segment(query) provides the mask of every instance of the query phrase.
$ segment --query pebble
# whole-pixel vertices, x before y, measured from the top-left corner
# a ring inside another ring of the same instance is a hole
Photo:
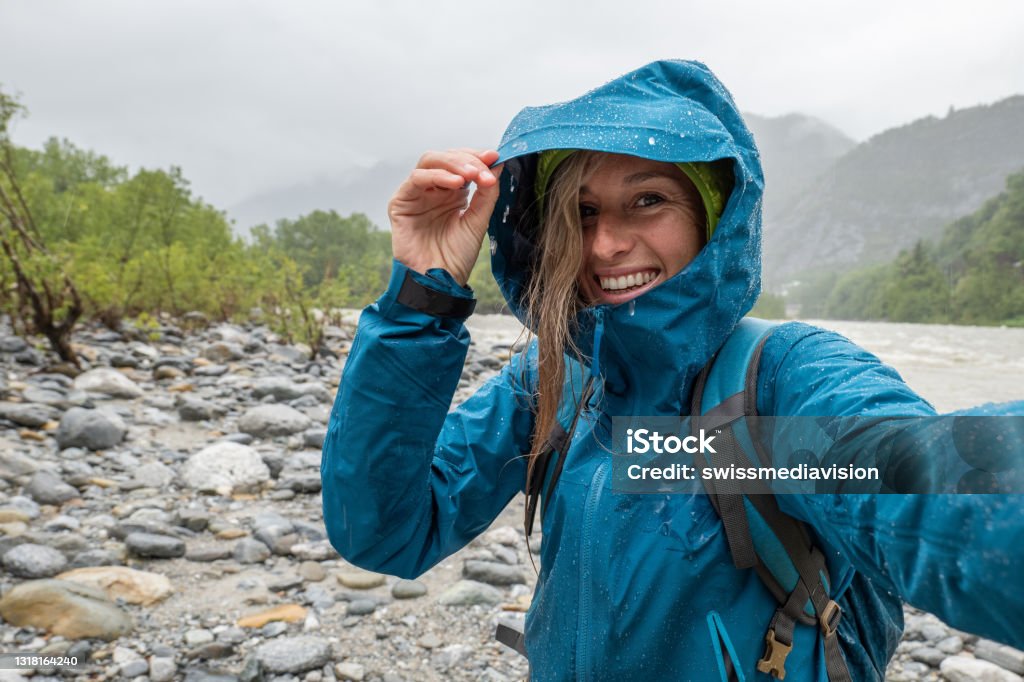
[[[87,392],[103,394],[110,397],[130,399],[141,397],[143,393],[142,389],[124,374],[116,369],[105,367],[101,367],[84,372],[74,379],[74,388]]]
[[[16,546],[4,553],[0,562],[6,570],[14,576],[31,579],[36,578],[46,578],[54,576],[61,572],[67,565],[67,560],[62,553],[48,546],[29,543],[24,543]]]
[[[181,539],[165,535],[151,533],[135,532],[125,536],[125,545],[130,552],[140,557],[149,558],[173,558],[185,556],[186,551],[186,545]]]
[[[341,662],[334,665],[334,674],[338,680],[354,682],[362,682],[366,675],[365,667],[357,663]]]
[[[351,589],[358,589],[363,590],[375,588],[385,584],[386,579],[384,575],[380,574],[353,568],[348,570],[342,571],[337,574],[337,581],[342,585]]]
[[[177,667],[173,658],[169,657],[160,657],[154,656],[149,659],[149,675],[151,682],[171,682],[175,677],[177,671]]]
[[[261,438],[269,438],[277,436],[285,436],[304,431],[310,427],[312,421],[300,412],[286,405],[274,404],[256,406],[245,412],[238,421],[238,428],[243,432]]]
[[[1024,652],[1002,644],[985,639],[980,639],[975,646],[974,654],[977,658],[991,662],[1018,675],[1024,675]]]
[[[236,543],[232,554],[235,561],[244,564],[248,564],[261,563],[267,560],[271,555],[270,549],[263,543],[251,538],[246,537],[241,539]]]
[[[480,604],[489,605],[495,605],[501,603],[504,598],[503,592],[490,585],[470,580],[460,580],[442,593],[438,599],[440,604],[448,606],[468,606]]]
[[[378,605],[376,601],[365,599],[356,599],[349,602],[346,612],[346,614],[356,616],[372,614],[376,609]]]
[[[1019,675],[1004,669],[993,663],[969,657],[957,655],[944,659],[941,664],[940,670],[945,680],[949,682],[1022,682],[1023,678]]]
[[[60,477],[49,471],[40,471],[33,475],[23,492],[39,504],[45,504],[59,506],[66,502],[79,496],[78,490],[62,481]]]
[[[205,629],[190,629],[185,632],[183,638],[184,643],[190,647],[208,643],[213,641],[214,637],[213,633]]]
[[[396,599],[413,599],[423,596],[428,592],[427,587],[423,582],[415,580],[398,580],[392,587],[392,596]]]
[[[113,447],[121,442],[127,431],[127,427],[120,416],[103,410],[74,407],[63,414],[55,436],[60,448],[80,447],[92,450],[101,450]]]
[[[145,675],[149,672],[149,666],[148,662],[142,659],[136,659],[123,664],[119,670],[119,674],[124,677],[130,679]]]
[[[182,469],[182,478],[186,485],[200,492],[216,493],[227,496],[234,492],[245,492],[256,489],[270,478],[270,471],[257,451],[249,446],[227,441],[223,441],[207,446],[190,457]]]
[[[327,574],[325,569],[319,562],[311,561],[303,561],[299,566],[298,571],[299,575],[305,580],[311,582],[319,582],[325,579]]]
[[[492,585],[503,586],[526,583],[526,577],[519,568],[503,563],[474,560],[468,560],[464,562],[463,575],[472,580]]]
[[[309,636],[299,636],[287,638],[279,638],[258,647],[255,654],[263,669],[271,673],[300,673],[323,667],[330,661],[331,649],[329,642],[321,638]]]
[[[112,602],[98,589],[69,582],[50,579],[32,581],[19,584],[6,592],[0,600],[0,616],[9,623],[18,626],[33,626],[70,639],[89,638],[112,640],[130,633],[133,628],[132,619]]]

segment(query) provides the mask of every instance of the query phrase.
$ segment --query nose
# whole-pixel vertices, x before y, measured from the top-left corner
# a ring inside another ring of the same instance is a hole
[[[627,227],[607,213],[598,215],[595,225],[591,228],[590,254],[601,261],[606,262],[613,262],[615,258],[630,251],[633,247],[634,241],[631,232]]]

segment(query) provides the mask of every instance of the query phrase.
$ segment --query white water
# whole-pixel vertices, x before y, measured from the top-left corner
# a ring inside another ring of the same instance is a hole
[[[808,323],[837,331],[878,356],[896,369],[910,386],[942,412],[994,402],[1024,400],[1024,329],[869,322],[827,321],[808,321]],[[477,344],[511,343],[518,339],[521,327],[514,317],[500,315],[474,315],[466,323]]]

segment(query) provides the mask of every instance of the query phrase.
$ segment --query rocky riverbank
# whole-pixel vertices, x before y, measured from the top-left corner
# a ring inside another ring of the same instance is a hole
[[[79,668],[0,671],[0,679],[39,679],[232,680],[483,680],[491,682],[522,679],[526,662],[491,639],[497,621],[521,621],[536,577],[521,527],[522,499],[515,500],[485,535],[414,582],[359,571],[340,559],[325,539],[320,502],[319,461],[328,415],[352,333],[351,324],[329,329],[329,346],[337,356],[310,362],[305,348],[284,344],[263,326],[213,326],[192,319],[190,331],[166,322],[157,329],[123,335],[94,327],[75,336],[84,371],[78,374],[0,324],[0,651],[77,657]],[[908,610],[906,632],[888,679],[1023,680],[1024,654],[947,628],[931,616]],[[500,369],[517,337],[480,318],[456,401]]]

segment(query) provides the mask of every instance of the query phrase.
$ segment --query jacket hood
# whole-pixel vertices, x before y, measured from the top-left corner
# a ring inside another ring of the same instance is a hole
[[[613,407],[636,414],[680,413],[695,375],[722,344],[742,316],[752,308],[760,291],[761,209],[763,177],[756,145],[728,91],[703,63],[689,61],[655,61],[574,99],[563,103],[523,109],[508,126],[498,150],[505,166],[498,201],[489,226],[493,273],[513,313],[526,322],[523,299],[534,265],[540,219],[533,187],[539,151],[568,148],[625,154],[663,162],[698,162],[727,161],[733,172],[733,188],[712,239],[688,266],[661,285],[625,304],[592,306],[581,313],[577,343],[589,361],[591,373],[603,376],[606,394],[624,400]]]

